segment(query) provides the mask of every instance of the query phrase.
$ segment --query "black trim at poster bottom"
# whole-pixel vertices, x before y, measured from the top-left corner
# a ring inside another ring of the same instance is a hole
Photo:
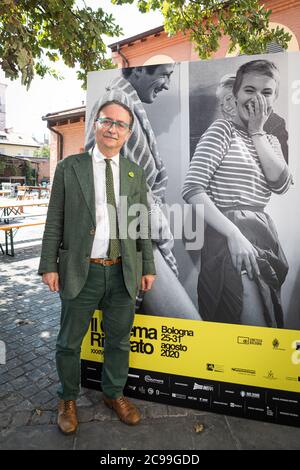
[[[130,368],[127,382],[123,394],[134,398],[176,406],[201,410],[268,422],[300,427],[300,394],[293,392],[244,385],[190,377]],[[83,387],[101,391],[101,379],[102,363],[81,360],[81,383]]]

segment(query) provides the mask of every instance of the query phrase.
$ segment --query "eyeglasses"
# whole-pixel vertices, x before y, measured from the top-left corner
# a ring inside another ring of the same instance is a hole
[[[99,117],[94,121],[98,122],[101,127],[108,130],[109,129],[114,125],[115,125],[118,131],[121,132],[126,132],[129,128],[130,130],[130,125],[122,121],[115,121],[109,118],[103,118]]]

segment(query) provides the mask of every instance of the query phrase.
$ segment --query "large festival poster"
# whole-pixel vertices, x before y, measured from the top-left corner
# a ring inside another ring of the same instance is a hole
[[[89,73],[86,124],[86,149],[94,146],[92,128],[95,114],[102,99],[120,99],[133,110],[135,121],[132,135],[123,151],[123,156],[143,166],[148,185],[153,244],[157,275],[153,290],[138,298],[136,315],[131,337],[130,372],[124,393],[137,398],[283,424],[300,426],[300,222],[300,161],[297,154],[300,144],[300,53],[279,53],[204,61],[174,63]],[[253,272],[243,263],[237,271],[238,256],[232,258],[232,240],[221,235],[207,218],[203,204],[195,203],[195,197],[205,192],[221,212],[254,245],[258,272]],[[105,338],[101,325],[101,311],[96,311],[84,341],[81,354],[83,386],[101,390],[101,371]],[[274,159],[271,168],[257,152],[262,151],[255,136],[250,136],[247,127],[250,114],[253,122],[263,123],[262,140],[267,139],[267,159]],[[255,68],[250,62],[261,61]]]

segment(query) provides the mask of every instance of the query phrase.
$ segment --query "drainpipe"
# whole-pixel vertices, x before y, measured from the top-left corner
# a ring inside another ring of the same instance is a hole
[[[122,57],[123,61],[124,62],[125,62],[126,67],[129,67],[130,66],[129,63],[128,59],[126,57],[122,52],[119,43],[117,46],[117,50],[118,54]]]
[[[62,160],[63,158],[63,134],[62,134],[53,128],[51,126],[48,120],[47,123],[47,128],[51,131],[58,135],[58,161]]]

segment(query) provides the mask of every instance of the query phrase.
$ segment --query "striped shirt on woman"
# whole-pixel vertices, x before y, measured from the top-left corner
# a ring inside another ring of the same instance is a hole
[[[292,179],[287,166],[276,182],[271,182],[266,179],[258,156],[251,137],[246,130],[228,120],[218,119],[206,131],[201,138],[197,146],[189,168],[182,192],[183,198],[187,200],[196,193],[206,192],[217,207],[221,209],[238,206],[256,206],[263,209],[269,201],[272,192],[281,194],[287,191],[291,183]],[[282,155],[280,144],[277,138],[272,135],[267,136],[275,152],[278,156]]]

